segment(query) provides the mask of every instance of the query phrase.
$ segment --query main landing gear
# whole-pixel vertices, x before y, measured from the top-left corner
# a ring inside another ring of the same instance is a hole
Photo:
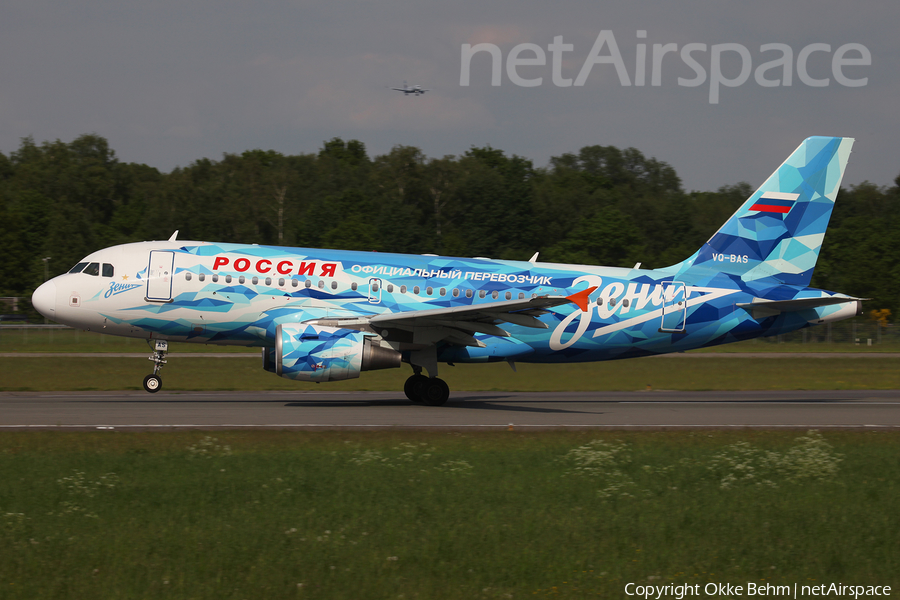
[[[427,377],[421,374],[422,368],[413,365],[414,374],[408,378],[404,386],[404,394],[415,404],[423,404],[429,406],[439,406],[445,404],[449,398],[450,388],[443,380],[436,377]]]
[[[167,354],[167,340],[148,340],[148,344],[153,344],[154,352],[149,358],[154,364],[154,369],[152,374],[146,376],[143,381],[143,386],[146,391],[150,393],[154,393],[160,390],[162,386],[162,382],[161,378],[158,374],[160,370],[167,362],[165,358]]]

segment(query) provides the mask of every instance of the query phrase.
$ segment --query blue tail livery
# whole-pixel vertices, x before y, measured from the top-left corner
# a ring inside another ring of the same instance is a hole
[[[411,365],[412,372],[403,389],[412,402],[438,406],[449,400],[449,387],[438,376],[439,363],[506,361],[548,363],[612,360],[675,352],[778,334],[859,315],[862,299],[809,287],[853,142],[850,138],[812,137],[805,140],[696,253],[677,265],[656,269],[589,266],[520,261],[297,248],[176,240],[132,243],[99,250],[35,290],[32,303],[45,317],[76,328],[149,340],[155,370],[143,380],[147,392],[160,390],[169,341],[260,347],[263,369],[299,381],[321,382],[357,378],[362,371]]]

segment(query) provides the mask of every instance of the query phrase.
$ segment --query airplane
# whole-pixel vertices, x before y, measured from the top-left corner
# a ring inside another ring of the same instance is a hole
[[[406,95],[412,94],[416,96],[422,95],[430,89],[424,89],[419,85],[415,85],[409,88],[405,80],[403,83],[403,87],[399,88],[390,88],[393,90],[402,92]]]
[[[177,240],[178,231],[168,240],[117,245],[91,253],[69,271],[42,284],[32,295],[33,306],[48,319],[84,330],[149,340],[154,368],[142,384],[152,394],[163,387],[160,375],[171,341],[260,347],[263,369],[297,381],[323,382],[358,378],[362,371],[412,366],[403,391],[411,402],[439,407],[449,399],[449,387],[438,375],[438,363],[559,363],[623,359],[683,351],[783,333],[859,315],[863,299],[809,287],[853,142],[852,138],[810,137],[762,184],[700,249],[680,263],[655,269],[609,267],[538,262],[538,252],[527,261],[381,253]]]

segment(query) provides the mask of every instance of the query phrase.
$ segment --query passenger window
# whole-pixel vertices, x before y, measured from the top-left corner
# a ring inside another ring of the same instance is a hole
[[[239,284],[244,284],[246,280],[245,277],[246,276],[239,276],[238,281]]]
[[[414,286],[414,294],[418,295],[420,292],[420,287],[418,286]]]
[[[499,297],[499,292],[495,290],[491,293],[492,300],[493,299],[498,299]]]
[[[485,290],[479,290],[479,297],[480,299],[484,299],[486,295],[486,294]]]
[[[219,278],[218,274],[213,274],[211,278],[213,283],[217,283]]]
[[[198,276],[198,280],[201,282],[205,281],[205,275],[204,273],[200,273]]]
[[[442,287],[441,289],[440,287],[440,296],[445,296],[446,294],[446,289]]]
[[[100,271],[100,267],[99,263],[90,263],[84,271],[84,273],[93,276],[99,276]]]
[[[67,273],[81,273],[87,265],[89,263],[85,262],[81,262],[77,264]]]
[[[427,287],[426,290],[426,295],[431,296],[433,292],[433,288],[431,287]]]
[[[351,290],[353,291],[357,291],[358,287],[358,285],[356,282],[352,282],[351,285]]]
[[[254,285],[257,285],[259,280],[257,276],[253,276],[251,279],[251,283]]]
[[[387,288],[387,292],[389,293],[393,293],[394,287],[392,284],[388,284]]]
[[[377,282],[373,282],[371,286],[371,288],[373,292],[377,292],[379,289],[379,285]]]
[[[265,285],[267,286],[271,286],[272,282],[272,281],[271,277],[267,277],[265,280]]]
[[[628,308],[630,304],[630,303],[629,299],[624,299],[622,303],[623,307]]]
[[[458,288],[454,288],[452,293],[453,297],[458,297],[460,292]]]
[[[331,288],[332,290],[336,290],[338,286],[338,285],[337,281],[332,281],[331,284]]]
[[[468,298],[472,298],[473,296],[473,290],[469,289],[467,289],[466,292],[466,297]]]
[[[304,286],[306,288],[310,288],[312,285],[311,280],[307,279],[306,281],[305,279]]]
[[[296,279],[292,279],[291,282],[292,287],[296,288],[299,284],[299,281]]]
[[[185,274],[185,280],[187,281],[191,281],[192,277],[191,273],[186,271]]]
[[[512,296],[512,293],[508,291],[505,294],[505,298],[506,300],[510,300]]]
[[[104,263],[102,266],[102,276],[105,277],[110,277],[110,278],[114,276],[114,265]]]
[[[400,293],[402,294],[406,294],[407,292],[407,287],[406,285],[402,285],[400,289]]]
[[[229,284],[232,282],[232,276],[230,275],[226,275],[225,280],[226,283]]]
[[[318,288],[320,289],[324,289],[325,285],[325,284],[324,280],[320,280],[317,285]]]
[[[278,286],[282,288],[285,284],[285,279],[283,278],[279,278],[278,282]]]
[[[520,292],[518,296],[518,299],[525,299],[525,294],[521,292]]]

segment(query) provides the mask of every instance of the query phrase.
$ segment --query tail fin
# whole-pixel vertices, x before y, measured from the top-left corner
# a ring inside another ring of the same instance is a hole
[[[684,280],[707,277],[713,273],[724,273],[749,281],[763,281],[801,286],[809,285],[853,142],[851,138],[827,137],[809,137],[790,156],[711,238],[693,257],[673,267]]]

